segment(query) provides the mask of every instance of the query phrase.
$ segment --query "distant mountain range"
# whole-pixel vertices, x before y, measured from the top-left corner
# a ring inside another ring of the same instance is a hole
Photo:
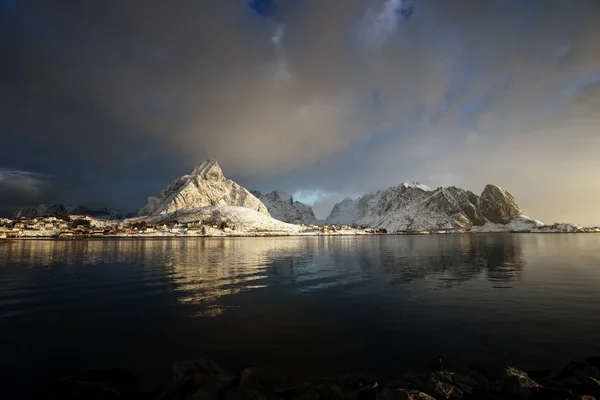
[[[504,225],[531,225],[532,228],[543,224],[524,214],[511,194],[505,189],[496,185],[487,185],[480,197],[470,191],[454,187],[432,189],[416,182],[405,182],[398,186],[368,194],[354,200],[348,198],[335,205],[326,220],[326,224],[342,224],[364,226],[395,231],[414,228],[431,229],[469,228],[493,224]]]
[[[70,215],[86,215],[101,219],[112,220],[122,219],[133,215],[126,215],[119,210],[110,208],[94,209],[79,205],[73,206],[68,206],[58,203],[52,204],[42,204],[36,207],[32,207],[19,210],[12,216],[16,218],[25,217],[40,217],[45,216],[62,217]]]
[[[441,187],[434,189],[417,182],[406,182],[397,186],[367,194],[355,200],[346,199],[335,205],[325,222],[329,225],[350,225],[396,231],[416,228],[429,230],[442,229],[465,229],[481,227],[534,228],[543,224],[529,217],[521,210],[513,196],[505,189],[496,185],[487,185],[479,196],[470,191],[454,187]],[[221,219],[234,214],[238,222],[245,218],[252,218],[264,225],[271,218],[290,224],[316,225],[317,221],[311,206],[294,200],[291,195],[277,190],[264,194],[258,191],[250,191],[225,177],[218,163],[214,160],[206,160],[190,173],[174,180],[154,196],[149,197],[137,214],[162,221],[171,218],[180,218],[185,215],[185,220],[194,220],[194,215],[207,217],[218,215]],[[15,217],[32,216],[59,216],[72,214],[92,216],[105,219],[121,219],[125,217],[119,210],[110,209],[94,210],[82,206],[66,207],[60,204],[53,204],[24,209],[16,213]],[[253,210],[254,212],[235,212],[235,207]],[[229,207],[221,211],[218,207]]]

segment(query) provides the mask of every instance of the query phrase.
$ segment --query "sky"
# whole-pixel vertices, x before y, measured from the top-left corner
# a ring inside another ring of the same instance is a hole
[[[600,2],[596,0],[343,0],[230,0],[208,1],[106,0],[101,2],[48,0],[0,0],[0,192],[0,216],[22,207],[48,202],[137,210],[148,197],[207,158],[217,159],[227,177],[250,189],[287,191],[312,204],[318,217],[324,218],[338,200],[416,180],[433,187],[454,185],[480,193],[488,182],[504,186],[512,193],[526,213],[545,222],[600,223]]]

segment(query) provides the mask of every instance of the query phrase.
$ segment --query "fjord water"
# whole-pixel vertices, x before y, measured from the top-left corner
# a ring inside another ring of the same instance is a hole
[[[325,374],[355,371],[391,373],[408,368],[419,368],[441,352],[469,364],[489,365],[507,363],[526,368],[547,368],[579,358],[600,353],[600,234],[458,234],[429,236],[308,237],[252,238],[179,238],[173,239],[58,241],[54,240],[0,241],[0,375],[12,391],[24,395],[60,377],[95,367],[125,365],[143,378],[158,379],[174,360],[209,357],[233,370],[245,365],[273,365],[305,379]]]

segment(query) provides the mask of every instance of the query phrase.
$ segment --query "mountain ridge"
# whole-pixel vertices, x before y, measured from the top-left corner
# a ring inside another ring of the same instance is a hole
[[[249,190],[253,195],[264,203],[272,217],[278,220],[288,223],[310,225],[317,224],[317,219],[311,206],[307,204],[294,200],[292,195],[284,191],[276,190],[266,193],[262,193],[257,190]]]
[[[326,223],[332,225],[358,225],[395,231],[415,228],[426,229],[447,229],[470,228],[489,224],[529,223],[533,227],[541,225],[541,223],[525,215],[518,205],[514,197],[504,188],[497,185],[487,184],[480,197],[471,191],[452,186],[433,189],[425,187],[417,182],[406,182],[396,186],[366,194],[355,200],[347,198],[336,204],[327,218]]]

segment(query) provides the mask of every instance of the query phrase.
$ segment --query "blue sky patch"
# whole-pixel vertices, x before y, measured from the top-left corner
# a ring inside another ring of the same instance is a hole
[[[254,12],[260,16],[264,18],[269,18],[275,13],[276,7],[275,0],[250,0],[248,3],[249,8]]]

